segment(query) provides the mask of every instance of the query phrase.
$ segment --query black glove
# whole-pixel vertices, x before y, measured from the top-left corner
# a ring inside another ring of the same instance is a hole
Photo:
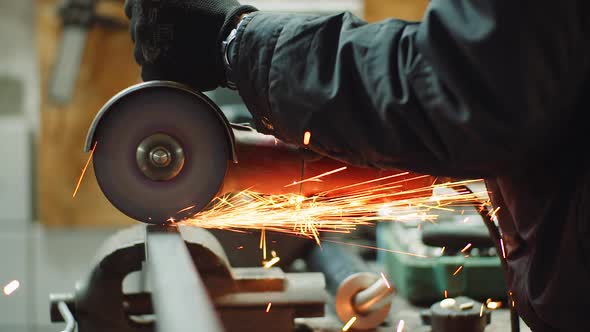
[[[235,0],[126,0],[125,9],[126,14],[131,20],[131,32],[132,38],[135,43],[134,53],[136,61],[142,68],[142,77],[144,81],[155,80],[168,80],[180,82],[202,91],[212,90],[225,83],[225,77],[221,51],[221,43],[238,22],[238,17],[245,13],[257,10],[251,6],[243,6]]]

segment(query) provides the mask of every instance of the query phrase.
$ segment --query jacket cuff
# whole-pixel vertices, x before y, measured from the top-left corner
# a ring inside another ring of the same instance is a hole
[[[269,77],[274,50],[284,25],[294,16],[289,14],[275,14],[259,12],[255,12],[246,17],[237,33],[235,40],[235,46],[230,59],[234,71],[233,75],[237,87],[240,94],[253,117],[257,130],[266,134],[276,135],[280,130],[280,124],[277,119],[272,113],[269,98]]]

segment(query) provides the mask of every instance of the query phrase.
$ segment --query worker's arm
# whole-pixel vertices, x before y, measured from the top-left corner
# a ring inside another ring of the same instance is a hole
[[[260,130],[301,145],[305,131],[311,131],[311,149],[352,163],[371,166],[405,168],[428,173],[457,176],[489,176],[509,172],[524,166],[541,153],[549,153],[562,139],[573,116],[572,105],[583,81],[588,75],[588,30],[585,24],[588,11],[584,1],[533,1],[433,0],[421,24],[392,19],[370,25],[348,13],[326,17],[257,12],[246,17],[238,33],[230,55],[233,77]]]

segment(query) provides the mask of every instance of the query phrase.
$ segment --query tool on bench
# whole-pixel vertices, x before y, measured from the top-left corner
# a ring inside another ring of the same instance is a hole
[[[110,331],[119,332],[176,331],[238,332],[293,331],[295,317],[323,317],[325,296],[323,276],[319,273],[285,273],[277,268],[232,268],[228,263],[224,251],[214,237],[204,229],[155,225],[140,225],[121,231],[110,238],[101,249],[94,266],[87,278],[77,285],[75,294],[55,294],[51,296],[51,317],[54,322],[68,320],[67,329],[73,331],[75,318],[79,332]],[[141,271],[143,265],[150,287],[149,291],[124,294],[122,284],[125,277],[135,271]],[[272,313],[267,313],[268,303],[272,303]],[[145,317],[155,313],[155,320]]]
[[[96,147],[93,162],[96,177],[102,191],[113,205],[130,217],[143,222],[156,224],[165,223],[169,220],[180,220],[207,207],[214,197],[221,193],[238,192],[248,188],[263,194],[295,193],[307,195],[402,172],[394,170],[386,171],[351,166],[326,181],[310,181],[294,186],[286,185],[305,178],[344,167],[342,163],[279,141],[274,136],[260,134],[250,127],[230,124],[217,106],[202,94],[177,83],[172,82],[152,81],[133,86],[117,94],[98,112],[88,133],[84,150],[89,151]],[[433,179],[425,177],[419,180],[400,182],[400,191],[429,185]],[[412,178],[412,173],[399,177],[399,181]],[[380,185],[376,182],[365,185],[367,187]],[[355,186],[356,191],[364,186]]]
[[[429,309],[422,312],[421,317],[424,323],[431,326],[433,332],[483,332],[487,326],[491,321],[491,314],[488,310],[484,308],[483,304],[466,297],[457,297],[455,298],[448,298],[433,304]]]
[[[358,254],[333,243],[326,242],[320,247],[314,248],[308,258],[308,266],[313,271],[322,272],[326,279],[326,288],[335,298],[334,304],[337,315],[344,324],[353,317],[357,318],[354,324],[355,329],[373,329],[384,323],[388,318],[395,289],[377,273],[370,272],[370,269]]]

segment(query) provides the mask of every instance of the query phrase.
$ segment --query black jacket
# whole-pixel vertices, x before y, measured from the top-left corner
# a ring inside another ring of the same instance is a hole
[[[437,175],[486,178],[494,204],[500,207],[499,218],[507,248],[510,273],[509,287],[513,292],[517,309],[526,322],[536,331],[556,329],[582,331],[587,325],[587,311],[590,306],[590,167],[586,135],[590,130],[587,114],[590,110],[590,71],[590,2],[586,0],[549,1],[545,0],[432,0],[423,21],[416,23],[392,19],[370,25],[347,13],[327,17],[259,12],[248,17],[239,32],[231,59],[239,91],[254,116],[260,130],[299,145],[306,130],[312,131],[311,147],[316,151],[355,164],[383,168],[399,168]]]

